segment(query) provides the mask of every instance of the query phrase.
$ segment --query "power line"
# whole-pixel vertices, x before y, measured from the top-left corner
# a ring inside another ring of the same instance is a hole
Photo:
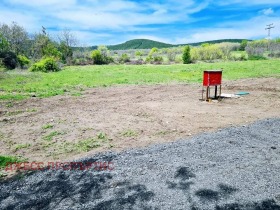
[[[268,30],[268,39],[270,39],[271,29],[276,27],[272,25],[274,24],[272,23],[273,24],[268,24],[266,29],[265,27],[265,30]]]

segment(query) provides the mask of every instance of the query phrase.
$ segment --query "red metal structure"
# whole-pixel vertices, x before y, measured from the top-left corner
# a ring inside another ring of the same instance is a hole
[[[218,84],[220,86],[220,90],[219,97],[221,96],[221,92],[222,74],[222,70],[205,70],[203,74],[203,87],[206,86],[206,100],[209,100],[210,96],[210,86],[215,86],[215,98],[217,98],[217,88]],[[202,91],[202,99],[203,101],[203,96],[204,88]]]

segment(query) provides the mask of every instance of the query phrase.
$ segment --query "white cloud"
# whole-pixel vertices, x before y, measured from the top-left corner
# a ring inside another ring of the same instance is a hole
[[[181,44],[182,43],[191,43],[211,40],[224,39],[247,39],[264,38],[267,36],[267,32],[265,29],[266,25],[271,23],[275,23],[276,27],[280,25],[279,19],[274,17],[261,16],[257,16],[247,21],[233,22],[224,23],[217,27],[213,28],[203,28],[194,30],[190,32],[184,32],[187,34],[191,34],[190,36],[184,37],[181,35],[177,37],[173,40],[169,40],[173,43]],[[279,30],[271,30],[271,37],[279,37],[280,35]]]
[[[268,16],[269,15],[273,14],[274,12],[275,11],[271,8],[267,8],[269,9],[265,9],[259,12],[261,12],[261,13]]]
[[[257,5],[279,5],[279,0],[252,0],[248,1],[238,0],[230,0],[226,1],[222,0],[219,0],[214,2],[220,5],[227,5],[236,4],[240,4],[240,6],[245,5],[252,5],[250,6]]]
[[[37,20],[32,17],[27,14],[29,13],[22,12],[24,13],[19,13],[7,11],[1,11],[0,14],[0,23],[10,24],[14,21],[15,22],[26,29],[27,31],[32,32],[38,27],[41,27],[41,25],[38,25]]]
[[[8,0],[10,1],[4,0],[10,4],[19,5],[23,5],[31,7],[37,7],[35,8],[41,7],[47,9],[49,9],[45,7],[49,7],[54,8],[54,7],[59,8],[65,8],[70,7],[76,4],[76,0],[40,0]]]

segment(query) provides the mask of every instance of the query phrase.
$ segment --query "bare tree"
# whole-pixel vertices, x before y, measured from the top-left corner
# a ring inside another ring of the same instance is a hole
[[[70,29],[66,28],[59,34],[58,38],[60,43],[60,50],[62,54],[62,61],[70,66],[73,54],[73,47],[77,46],[78,41],[77,40],[76,36],[72,33]]]
[[[61,44],[62,42],[68,47],[73,47],[77,46],[78,42],[78,41],[76,37],[71,31],[70,29],[66,28],[62,30],[58,37],[58,38]]]

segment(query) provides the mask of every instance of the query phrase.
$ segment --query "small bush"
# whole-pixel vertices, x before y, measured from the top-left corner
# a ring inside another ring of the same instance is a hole
[[[91,56],[92,60],[93,58],[93,63],[99,65],[104,64],[104,60],[102,55],[100,51],[98,50],[93,50]]]
[[[8,51],[2,51],[4,52],[0,52],[0,60],[2,60],[2,62],[1,62],[4,66],[5,68],[10,69],[15,69],[17,65],[18,61],[16,54],[12,52]]]
[[[60,70],[61,70],[56,62],[54,58],[50,57],[46,57],[48,58],[44,58],[39,61],[38,62],[33,64],[29,69],[31,72],[39,72],[37,71],[46,72],[56,72]]]
[[[156,64],[161,64],[163,61],[163,57],[161,56],[155,56],[153,59],[153,63]]]
[[[21,69],[25,68],[23,67],[29,64],[30,62],[30,61],[26,56],[22,55],[18,55],[17,57],[19,65],[20,65]]]
[[[91,54],[91,58],[93,59],[93,63],[97,65],[108,64],[114,62],[113,58],[109,56],[108,57],[105,53],[101,53],[103,52],[99,50],[93,50]]]
[[[129,56],[125,53],[124,54],[123,53],[119,59],[119,63],[125,63],[130,62],[130,60]]]
[[[161,64],[163,61],[163,57],[162,56],[154,55],[155,56],[151,55],[149,55],[147,56],[145,61],[148,63],[155,64]]]
[[[150,55],[148,55],[145,60],[148,64],[149,63],[153,61],[153,57]]]

